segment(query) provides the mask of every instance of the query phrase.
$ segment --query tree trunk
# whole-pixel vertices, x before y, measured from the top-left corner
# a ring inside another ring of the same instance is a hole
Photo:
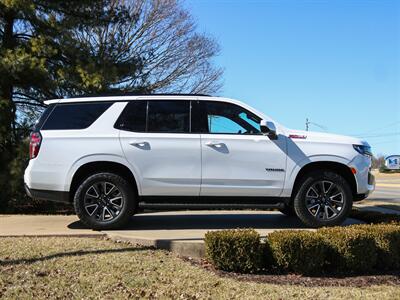
[[[15,106],[12,99],[13,83],[12,78],[4,76],[4,78],[0,78],[0,207],[4,208],[6,207],[10,197],[10,188],[8,183],[11,174],[10,163],[13,157],[14,150],[13,135],[13,125],[15,121]],[[6,51],[14,47],[13,37],[14,15],[11,13],[5,15],[4,22],[5,20],[3,40],[2,42],[4,50]]]

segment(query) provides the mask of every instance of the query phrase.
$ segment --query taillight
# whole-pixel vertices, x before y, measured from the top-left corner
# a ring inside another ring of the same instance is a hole
[[[40,132],[32,132],[30,136],[30,140],[29,151],[30,159],[36,158],[39,152],[42,139]]]

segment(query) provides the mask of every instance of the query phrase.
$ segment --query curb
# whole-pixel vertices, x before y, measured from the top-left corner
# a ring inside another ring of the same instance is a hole
[[[133,237],[116,234],[106,234],[108,238],[114,241],[121,241],[139,245],[144,246],[152,247],[169,251],[180,255],[181,256],[196,258],[203,258],[205,255],[205,248],[203,239],[195,240],[181,240],[159,239],[150,239],[137,237]]]

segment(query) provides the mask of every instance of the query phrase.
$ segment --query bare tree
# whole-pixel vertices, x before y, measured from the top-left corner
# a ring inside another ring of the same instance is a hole
[[[159,92],[216,94],[220,89],[223,70],[214,64],[212,59],[219,54],[219,46],[215,40],[203,33],[199,33],[192,17],[178,0],[97,0],[92,8],[87,4],[91,0],[81,0],[83,8],[76,4],[72,8],[66,3],[47,1],[35,1],[36,15],[40,17],[40,21],[30,22],[31,18],[30,12],[25,13],[26,17],[17,22],[15,34],[24,46],[29,45],[29,62],[26,66],[36,66],[32,69],[26,68],[15,78],[22,78],[24,82],[13,85],[12,102],[16,109],[14,123],[16,128],[25,118],[29,118],[43,107],[43,100],[47,99],[118,90],[120,91],[144,93]],[[14,58],[15,65],[21,61]],[[57,6],[56,11],[52,6]]]
[[[380,168],[385,166],[385,156],[382,154],[377,154],[377,156],[373,156],[372,159],[372,168],[375,169],[380,169]]]
[[[82,44],[91,44],[91,54],[102,62],[110,62],[109,68],[105,68],[103,72],[112,73],[113,68],[112,64],[124,64],[130,61],[136,61],[136,68],[125,73],[112,83],[110,87],[129,91],[134,90],[154,92],[217,93],[221,87],[221,77],[223,72],[221,68],[214,67],[212,60],[219,52],[219,47],[216,41],[204,34],[196,32],[196,25],[188,11],[184,9],[179,1],[173,0],[150,0],[128,1],[119,0],[112,3],[116,7],[123,6],[130,16],[131,22],[113,22],[95,27],[88,27],[83,30],[76,30],[75,34]],[[103,78],[107,79],[107,74],[103,74]]]

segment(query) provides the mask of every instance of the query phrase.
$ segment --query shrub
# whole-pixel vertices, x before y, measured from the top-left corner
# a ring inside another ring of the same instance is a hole
[[[221,270],[245,273],[253,273],[259,271],[263,266],[263,253],[264,248],[259,235],[254,229],[237,229],[235,230],[212,231],[206,233],[205,238],[206,256],[213,264],[216,268]]]
[[[396,214],[388,214],[380,212],[366,210],[352,209],[350,217],[353,218],[363,221],[367,223],[377,224],[382,223],[400,223],[400,215]]]
[[[304,274],[317,274],[322,272],[326,263],[326,259],[329,252],[329,246],[321,234],[317,232],[308,231],[286,230],[284,231],[276,231],[268,235],[267,240],[271,250],[276,266],[281,270]]]
[[[384,224],[372,225],[364,224],[345,227],[322,228],[316,231],[292,230],[275,231],[269,234],[264,245],[260,240],[259,234],[252,229],[230,230],[208,232],[205,237],[206,255],[216,268],[228,271],[247,273],[257,272],[266,267],[273,265],[280,271],[312,275],[331,272],[344,274],[367,273],[375,270],[395,270],[400,268],[400,226],[393,224]]]
[[[377,254],[376,269],[381,270],[391,270],[400,268],[400,226],[392,225],[387,225],[382,224],[378,225],[355,225],[351,227],[370,233],[374,238],[377,249]]]
[[[372,271],[377,262],[377,249],[373,235],[365,230],[361,230],[356,227],[349,227],[345,228],[339,227],[333,227],[331,228],[323,228],[318,231],[330,246],[330,250],[327,259],[331,270],[335,272],[356,273]]]

